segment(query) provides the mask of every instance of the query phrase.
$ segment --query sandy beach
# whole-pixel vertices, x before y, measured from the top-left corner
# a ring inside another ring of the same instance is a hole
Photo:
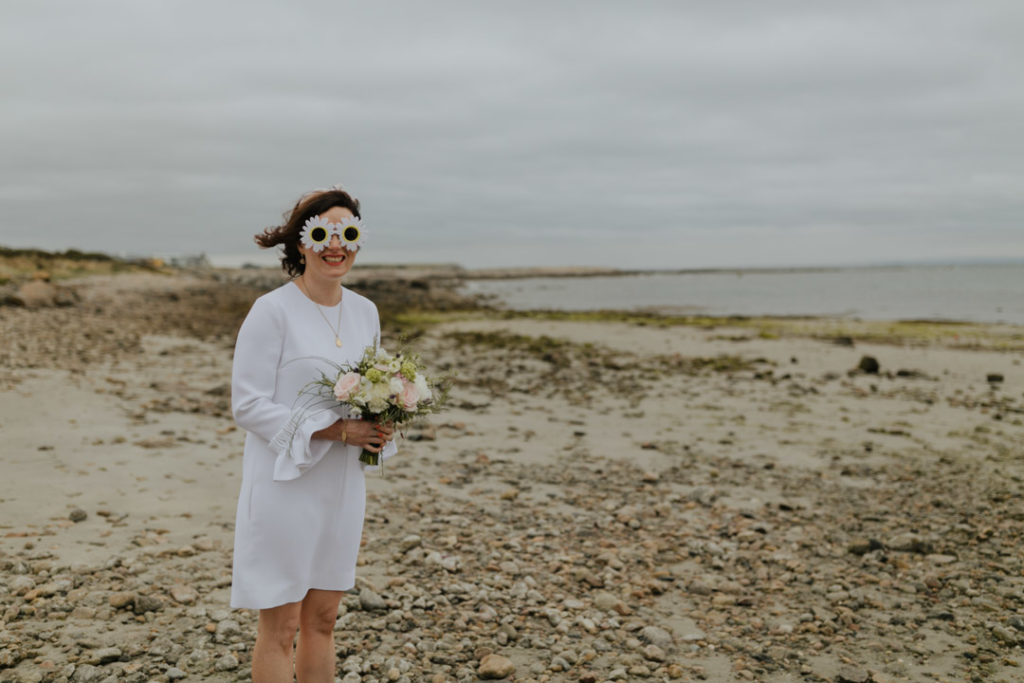
[[[449,410],[407,430],[383,476],[371,476],[358,587],[342,601],[337,624],[338,679],[347,682],[508,680],[594,683],[606,681],[1015,681],[1024,676],[1024,527],[1024,327],[925,323],[882,325],[826,320],[689,320],[650,316],[513,314],[479,308],[453,294],[446,278],[401,270],[349,283],[379,303],[388,345],[404,333],[435,367],[458,371]],[[250,302],[274,280],[258,272],[100,275],[63,282],[62,306],[0,306],[0,439],[0,681],[247,681],[256,614],[228,609],[232,535],[243,439],[228,410],[234,334]]]

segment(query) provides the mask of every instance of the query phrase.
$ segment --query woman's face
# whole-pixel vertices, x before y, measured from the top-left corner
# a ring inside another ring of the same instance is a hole
[[[333,234],[326,248],[319,252],[305,246],[300,241],[298,248],[305,258],[305,268],[304,275],[317,278],[334,279],[340,279],[349,271],[355,260],[356,251],[349,251],[343,247],[340,238]],[[330,223],[339,222],[354,215],[348,208],[336,206],[319,215]]]

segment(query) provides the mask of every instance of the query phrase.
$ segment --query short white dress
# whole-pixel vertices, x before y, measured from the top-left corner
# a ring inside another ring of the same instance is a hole
[[[359,447],[309,437],[313,433],[348,415],[343,409],[322,410],[313,414],[302,410],[301,388],[330,368],[324,358],[340,363],[357,362],[365,349],[379,339],[380,327],[376,306],[365,297],[343,287],[340,335],[344,345],[338,349],[332,327],[338,321],[338,307],[319,307],[292,281],[256,299],[241,327],[236,341],[232,378],[232,408],[236,423],[246,431],[242,479],[236,515],[231,602],[233,608],[264,609],[302,600],[309,589],[346,590],[353,588],[365,510],[365,465],[358,460]],[[398,450],[392,441],[380,453],[386,459]]]

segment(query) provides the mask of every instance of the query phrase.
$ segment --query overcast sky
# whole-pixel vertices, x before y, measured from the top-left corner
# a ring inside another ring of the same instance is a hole
[[[1024,2],[998,1],[710,2],[277,2],[7,0],[0,5],[2,183],[0,187],[0,244],[61,249],[70,247],[136,254],[198,253],[260,255],[250,239],[309,189],[342,182],[361,198],[371,243],[360,256],[365,261],[459,262],[465,265],[609,265],[662,268],[1024,258]]]

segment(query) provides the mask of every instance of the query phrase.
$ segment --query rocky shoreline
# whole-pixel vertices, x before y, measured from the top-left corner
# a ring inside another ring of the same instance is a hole
[[[459,373],[452,410],[408,431],[385,477],[368,480],[368,509],[358,584],[339,609],[336,638],[340,681],[513,681],[1013,681],[1024,664],[1024,555],[1019,505],[1024,487],[1024,371],[1020,349],[961,348],[941,337],[912,346],[853,337],[841,344],[811,334],[759,335],[738,323],[641,325],[634,320],[574,320],[496,313],[457,296],[445,280],[406,273],[348,283],[380,304],[387,340],[410,334],[425,357]],[[5,481],[0,486],[0,681],[247,681],[256,615],[227,609],[234,507],[239,477],[241,436],[229,418],[228,389],[233,334],[253,298],[276,282],[271,272],[222,272],[169,275],[136,273],[72,280],[73,300],[63,307],[0,307]]]

